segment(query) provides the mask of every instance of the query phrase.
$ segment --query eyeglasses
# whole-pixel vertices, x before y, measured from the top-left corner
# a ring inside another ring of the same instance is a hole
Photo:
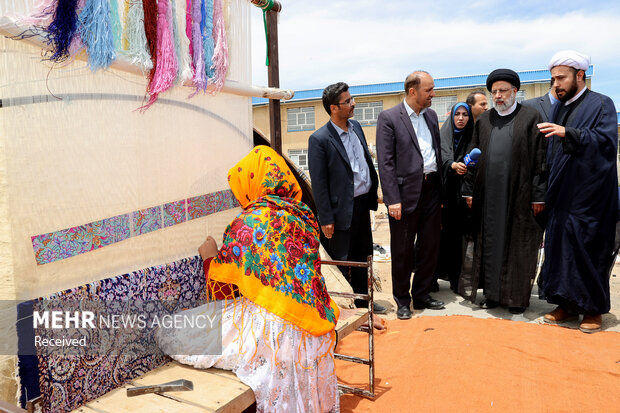
[[[338,105],[348,105],[354,102],[355,102],[354,96],[342,102],[338,103],[335,104]]]
[[[491,94],[494,95],[498,94],[504,95],[512,89],[508,88],[504,89],[496,89],[491,91]]]

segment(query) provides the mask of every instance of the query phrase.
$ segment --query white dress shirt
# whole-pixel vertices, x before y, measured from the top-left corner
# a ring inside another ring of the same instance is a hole
[[[435,152],[432,143],[432,136],[425,119],[423,115],[427,109],[426,108],[420,111],[419,116],[407,103],[404,99],[404,105],[413,127],[418,140],[424,163],[423,173],[427,174],[433,172],[437,172],[437,165]]]

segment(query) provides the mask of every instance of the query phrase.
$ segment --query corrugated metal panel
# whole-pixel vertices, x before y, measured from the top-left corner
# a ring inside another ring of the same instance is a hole
[[[434,79],[436,90],[473,87],[481,87],[485,86],[488,74],[482,74],[478,75],[472,75],[438,78]],[[350,93],[355,96],[360,96],[376,94],[386,94],[403,92],[404,86],[404,82],[397,82],[381,83],[362,85],[350,86]],[[517,72],[523,84],[542,82],[547,82],[550,78],[550,72],[546,69],[522,71]],[[295,95],[292,100],[282,102],[288,102],[321,99],[323,89],[312,89],[306,90],[295,91]],[[263,98],[252,98],[252,105],[259,105],[268,103],[268,100]],[[586,77],[592,77],[595,68],[591,64],[586,72]]]

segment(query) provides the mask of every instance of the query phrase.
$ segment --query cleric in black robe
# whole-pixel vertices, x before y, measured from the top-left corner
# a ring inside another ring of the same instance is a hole
[[[440,237],[440,248],[437,268],[435,272],[436,277],[448,280],[453,291],[457,291],[463,258],[463,249],[464,235],[471,233],[470,217],[471,213],[461,194],[462,179],[467,170],[464,160],[472,135],[474,122],[469,105],[464,102],[460,102],[453,106],[449,117],[444,123],[440,131],[442,160],[443,162],[444,190],[443,207],[441,212],[442,218],[442,227]]]
[[[536,273],[538,253],[544,230],[533,217],[543,210],[546,187],[545,154],[545,139],[536,126],[542,119],[536,110],[516,103],[516,94],[520,85],[519,77],[513,70],[499,69],[492,72],[487,79],[487,87],[494,99],[495,108],[482,114],[475,123],[473,136],[467,152],[475,147],[480,148],[482,154],[474,170],[468,172],[464,180],[463,195],[473,194],[472,204],[475,251],[471,274],[463,273],[459,283],[459,293],[471,301],[475,301],[477,288],[482,284],[486,307],[491,308],[499,305],[508,306],[512,313],[521,313],[528,307],[531,290]]]
[[[549,177],[549,187],[546,201],[549,215],[545,240],[545,260],[539,280],[540,297],[559,307],[545,316],[545,321],[554,323],[564,321],[572,315],[586,314],[579,328],[586,332],[598,331],[601,326],[601,315],[610,311],[610,297],[608,272],[611,265],[616,223],[618,217],[617,142],[617,113],[611,98],[587,89],[585,82],[585,72],[589,65],[589,58],[574,51],[557,52],[549,64],[557,95],[561,102],[555,106],[553,122],[540,125],[540,130],[549,137],[548,155]]]

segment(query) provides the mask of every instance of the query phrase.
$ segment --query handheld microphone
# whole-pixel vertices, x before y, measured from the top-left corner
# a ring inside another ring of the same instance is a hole
[[[473,148],[470,153],[465,156],[464,158],[464,162],[466,166],[472,166],[476,165],[477,161],[480,157],[481,153],[480,149],[476,148]]]

